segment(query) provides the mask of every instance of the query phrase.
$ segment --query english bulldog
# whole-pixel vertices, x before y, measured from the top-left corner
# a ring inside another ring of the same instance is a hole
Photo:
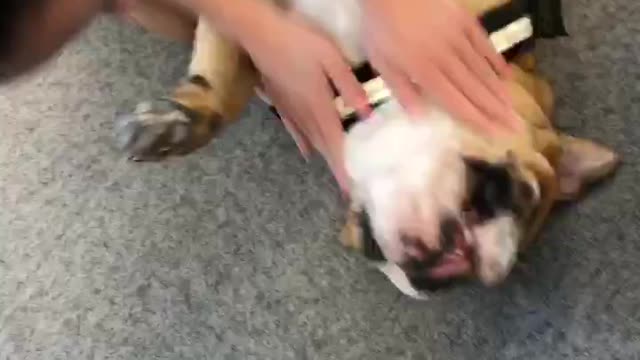
[[[352,191],[346,222],[340,238],[343,244],[362,253],[389,278],[402,293],[418,299],[425,298],[430,291],[474,279],[487,286],[497,286],[509,276],[520,253],[530,247],[553,206],[559,201],[578,199],[587,186],[613,173],[620,161],[615,152],[592,141],[560,133],[553,126],[554,98],[550,84],[538,74],[532,45],[535,39],[566,35],[562,24],[559,0],[456,0],[480,19],[496,49],[508,59],[514,76],[507,83],[515,111],[524,123],[522,130],[508,136],[488,138],[455,119],[443,109],[425,100],[426,112],[421,116],[407,114],[368,64],[360,42],[360,0],[289,0],[279,5],[299,13],[328,33],[341,46],[368,94],[375,110],[369,118],[361,119],[336,96],[336,105],[343,116],[346,134],[346,164]],[[249,100],[260,91],[259,75],[248,57],[240,48],[217,33],[204,19],[158,8],[157,2],[142,1],[131,16],[149,28],[183,40],[193,40],[194,47],[187,81],[179,85],[168,100],[141,103],[132,113],[119,116],[117,123],[118,142],[134,160],[144,161],[188,154],[206,145],[228,124],[236,119]]]

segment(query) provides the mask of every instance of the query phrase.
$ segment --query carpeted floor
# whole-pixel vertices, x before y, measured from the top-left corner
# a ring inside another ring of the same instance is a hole
[[[40,73],[0,91],[0,360],[59,359],[417,359],[640,359],[640,236],[639,207],[640,151],[640,3],[633,0],[566,0],[568,25],[574,37],[544,44],[539,52],[559,95],[558,123],[564,130],[608,143],[621,151],[626,162],[615,179],[593,192],[581,203],[558,210],[544,232],[542,243],[530,255],[527,271],[518,271],[505,286],[491,290],[473,286],[434,296],[429,302],[415,302],[400,296],[381,275],[341,249],[336,239],[342,213],[338,194],[322,162],[304,163],[279,125],[258,105],[251,107],[242,121],[231,128],[226,136],[196,155],[160,164],[129,164],[112,146],[112,115],[117,108],[129,108],[139,101],[160,95],[183,75],[189,50],[109,20],[101,20]]]

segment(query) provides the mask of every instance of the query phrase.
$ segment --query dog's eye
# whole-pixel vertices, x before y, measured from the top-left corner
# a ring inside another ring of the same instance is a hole
[[[470,205],[471,209],[477,214],[479,222],[493,218],[500,212],[507,211],[517,211],[514,196],[514,181],[511,175],[505,166],[497,165],[482,161],[473,160],[467,162],[470,173],[470,180],[472,184],[469,197]]]

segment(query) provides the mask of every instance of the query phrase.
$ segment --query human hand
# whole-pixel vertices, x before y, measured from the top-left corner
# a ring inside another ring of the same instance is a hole
[[[348,106],[358,110],[362,115],[366,115],[368,105],[366,93],[351,71],[337,46],[320,33],[292,14],[273,14],[277,17],[267,23],[266,17],[262,17],[268,31],[256,31],[243,44],[263,76],[266,91],[283,118],[284,123],[304,155],[308,154],[310,149],[316,149],[324,156],[342,190],[348,192],[347,178],[343,163],[344,135],[339,114],[335,106],[331,82],[340,93]]]
[[[502,78],[508,76],[509,70],[507,63],[493,48],[486,33],[475,18],[453,0],[362,0],[364,11],[364,41],[371,62],[404,107],[411,111],[419,111],[424,105],[425,96],[445,108],[457,118],[495,135],[500,130],[516,130],[521,126],[513,110]]]

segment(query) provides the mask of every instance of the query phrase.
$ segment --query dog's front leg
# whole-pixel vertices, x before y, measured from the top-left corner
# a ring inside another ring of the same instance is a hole
[[[254,88],[257,82],[257,75],[247,55],[237,46],[224,38],[212,28],[202,18],[198,21],[188,79],[174,90],[173,95],[167,99],[140,103],[133,113],[119,116],[117,122],[117,138],[120,145],[134,160],[160,160],[172,155],[186,155],[208,144],[223,127],[237,118],[254,93]]]

